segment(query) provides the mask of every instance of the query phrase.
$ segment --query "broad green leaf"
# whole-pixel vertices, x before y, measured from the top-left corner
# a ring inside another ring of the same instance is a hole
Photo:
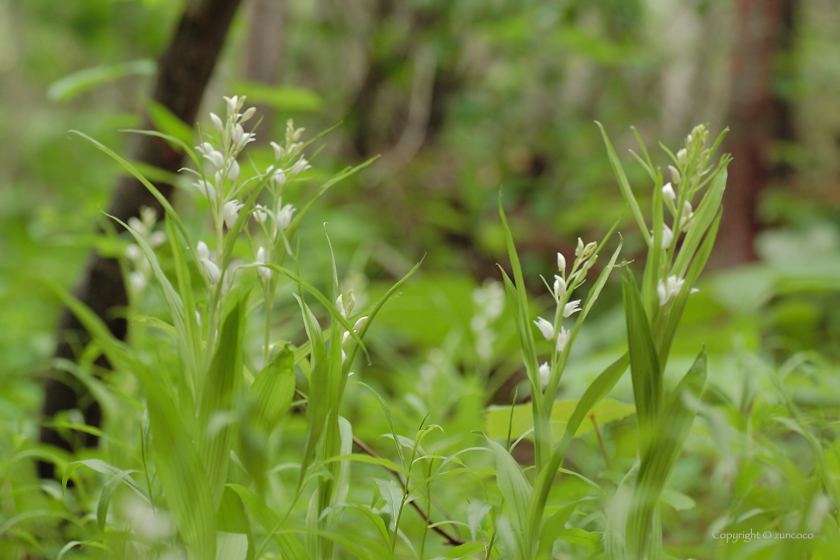
[[[246,560],[248,553],[249,544],[247,535],[238,533],[224,532],[217,532],[216,560]]]
[[[581,424],[591,409],[608,394],[618,381],[626,369],[629,363],[629,354],[625,354],[609,366],[591,383],[578,403],[568,423],[563,437],[553,450],[550,460],[546,467],[539,473],[532,498],[528,506],[528,513],[526,531],[528,536],[532,541],[537,539],[547,499],[556,474],[561,465],[568,447]]]
[[[478,542],[469,542],[457,546],[453,548],[442,557],[446,559],[453,559],[474,558],[476,554],[484,553],[486,547],[484,543]]]
[[[626,542],[627,524],[627,518],[633,497],[634,487],[639,468],[638,459],[622,480],[607,508],[607,520],[604,537],[604,551],[606,560],[624,560],[628,559]]]
[[[554,543],[565,530],[565,525],[571,515],[575,510],[578,502],[569,504],[550,516],[544,523],[540,533],[539,546],[536,558],[539,560],[550,560]]]
[[[510,425],[511,430],[511,438],[516,439],[533,429],[533,413],[532,404],[528,402],[514,407],[506,406],[494,406],[489,408],[485,414],[485,428],[489,437],[496,439],[505,439]],[[586,416],[594,418],[599,426],[626,418],[635,412],[635,406],[610,399],[604,399],[593,406]],[[555,445],[559,442],[564,429],[580,401],[568,400],[554,402],[551,414],[551,421],[557,429],[553,430]],[[591,421],[581,423],[574,435],[577,437],[593,430],[593,426]]]
[[[203,431],[201,435],[201,448],[214,505],[214,513],[221,501],[228,472],[228,466],[236,432],[235,426],[229,424],[219,429],[217,433],[208,433],[211,420],[215,415],[232,413],[234,401],[238,394],[241,385],[243,364],[242,339],[245,300],[247,296],[236,293],[231,293],[236,303],[223,322],[218,345],[203,383],[199,407],[199,429]]]
[[[186,123],[176,116],[170,109],[151,98],[146,98],[143,103],[148,113],[150,119],[155,128],[162,133],[176,138],[187,145],[192,145],[194,133],[192,124]]]
[[[250,514],[269,534],[269,538],[274,539],[282,554],[284,560],[309,560],[309,556],[298,538],[286,531],[280,531],[281,523],[281,518],[267,506],[250,490],[240,485],[233,484],[227,486],[237,493]]]
[[[141,59],[110,65],[104,65],[83,69],[68,75],[48,85],[47,94],[48,99],[55,102],[62,102],[67,101],[81,94],[107,83],[115,81],[131,75],[154,76],[157,67],[155,61],[148,59]]]
[[[323,105],[323,100],[314,92],[306,89],[288,86],[271,86],[254,82],[241,81],[236,84],[235,90],[241,95],[247,96],[249,102],[268,106],[283,111],[320,111]]]
[[[186,429],[179,414],[179,407],[170,395],[165,394],[163,388],[150,383],[146,388],[152,437],[151,444],[156,460],[156,471],[165,495],[167,503],[180,534],[186,545],[191,558],[215,558],[216,540],[215,508],[205,468],[191,436]]]
[[[496,458],[496,474],[498,487],[506,503],[515,535],[519,554],[523,558],[531,558],[532,544],[525,532],[528,507],[532,493],[532,487],[523,473],[521,468],[506,449],[494,441],[488,438],[488,443]]]
[[[241,499],[237,493],[227,485],[224,491],[222,502],[217,513],[217,522],[218,536],[225,533],[232,534],[240,534],[245,536],[247,540],[246,553],[245,560],[251,560],[254,558],[254,547],[253,536],[251,530],[251,523],[248,517],[247,512]],[[217,559],[220,555],[219,550],[221,547],[221,543],[217,543]]]
[[[706,375],[706,350],[702,350],[691,368],[668,398],[651,438],[641,450],[641,461],[639,471],[627,520],[627,547],[629,552],[639,558],[646,557],[650,551],[652,530],[654,521],[653,517],[661,496],[662,490],[670,475],[693,423],[696,410],[687,406],[684,393],[698,399],[702,396]]]
[[[623,295],[627,329],[631,376],[641,441],[646,442],[662,406],[662,374],[649,322],[632,272],[628,271],[623,278]]]
[[[125,481],[130,478],[131,474],[137,471],[131,471],[125,470],[114,476],[106,483],[103,486],[97,506],[97,522],[100,532],[105,532],[107,514],[111,498],[114,492],[119,485],[124,482],[134,489],[134,485]]]
[[[567,541],[572,544],[579,545],[594,549],[598,547],[602,539],[602,534],[598,532],[591,532],[576,528],[567,528],[558,535],[558,539]]]
[[[294,346],[287,344],[263,369],[257,376],[249,392],[249,399],[254,407],[254,419],[260,428],[268,435],[274,431],[287,413],[290,407],[295,388],[294,365]]]

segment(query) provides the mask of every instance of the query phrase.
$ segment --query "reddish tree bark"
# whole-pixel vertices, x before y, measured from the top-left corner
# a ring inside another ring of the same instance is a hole
[[[761,227],[757,214],[760,193],[768,183],[782,172],[771,160],[772,145],[776,140],[792,140],[793,128],[789,103],[777,95],[775,85],[779,77],[779,55],[790,48],[793,29],[794,0],[738,0],[736,4],[737,16],[736,40],[732,60],[733,84],[729,123],[731,130],[727,150],[734,156],[729,168],[728,184],[724,198],[724,211],[718,239],[712,261],[714,267],[728,267],[755,260],[754,240]]]
[[[186,123],[194,123],[207,85],[240,0],[189,0],[170,43],[158,60],[158,72],[152,98]],[[117,260],[93,254],[74,293],[76,297],[103,319],[116,338],[124,339],[127,331],[126,319],[118,312],[128,304],[125,284]],[[60,411],[78,407],[83,409],[86,423],[99,426],[101,413],[98,403],[90,399],[84,386],[75,380],[52,372],[45,381],[44,417],[47,421]],[[141,207],[148,206],[154,208],[162,215],[162,207],[140,182],[129,176],[119,177],[108,213],[124,221],[139,214]],[[174,173],[182,167],[184,154],[175,150],[165,141],[151,136],[136,136],[131,146],[129,158]],[[79,321],[69,310],[64,309],[57,330],[58,345],[54,357],[74,360],[90,341],[90,337]],[[51,428],[41,427],[40,438],[42,442],[70,450],[72,446]],[[53,477],[54,465],[43,462],[38,467],[41,478]],[[172,194],[173,186],[156,182],[156,186],[167,198]],[[89,434],[84,437],[84,445],[95,446],[97,439]],[[102,367],[111,367],[103,357],[96,364]],[[147,119],[145,128],[153,128]]]

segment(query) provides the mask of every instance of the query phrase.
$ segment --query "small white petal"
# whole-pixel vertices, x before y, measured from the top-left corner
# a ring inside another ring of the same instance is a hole
[[[539,366],[539,372],[541,384],[544,388],[546,386],[549,380],[550,376],[550,368],[549,363],[545,362]]]
[[[163,231],[159,231],[151,234],[149,238],[149,245],[154,248],[160,246],[166,239],[166,235]]]
[[[228,97],[223,97],[226,103],[227,107],[227,115],[229,116],[235,114],[238,109],[239,101],[238,96],[233,96],[232,98]]]
[[[256,111],[256,107],[251,107],[245,111],[242,115],[240,122],[244,123],[245,122],[251,119],[254,115]]]
[[[240,210],[245,206],[235,199],[225,203],[223,211],[224,222],[228,229],[232,229],[234,226],[238,218]]]
[[[558,252],[557,255],[557,263],[558,271],[563,272],[565,272],[566,266],[566,260],[562,253]]]
[[[217,130],[221,132],[224,128],[224,126],[222,120],[215,113],[211,112],[210,115],[211,120],[214,126]]]
[[[570,337],[570,333],[568,329],[561,327],[560,331],[557,336],[556,347],[556,352],[562,353],[565,349],[569,341]]]
[[[218,283],[221,278],[221,272],[217,265],[207,258],[200,259],[204,267],[206,272],[209,279],[212,284]]]
[[[145,225],[142,221],[135,217],[131,217],[128,221],[128,225],[143,237],[147,237],[148,231]]]
[[[578,238],[575,253],[576,257],[581,257],[585,248],[584,244],[581,238]]]
[[[129,274],[129,281],[131,288],[134,293],[138,293],[145,289],[147,282],[145,275],[141,272],[137,271],[134,271]]]
[[[663,196],[667,200],[672,201],[672,202],[676,200],[676,194],[672,185],[669,181],[663,186],[661,191]]]
[[[227,176],[233,183],[237,180],[240,173],[240,166],[236,160],[233,160],[228,171]]]
[[[685,148],[682,148],[677,152],[676,157],[678,162],[680,166],[684,166],[686,165],[688,161],[687,152]]]
[[[546,340],[551,340],[554,336],[554,327],[552,323],[543,318],[539,317],[538,316],[538,320],[533,321],[542,334]]]
[[[671,165],[668,166],[671,174],[672,182],[675,184],[680,184],[681,180],[681,176],[678,169]]]
[[[301,158],[294,164],[290,171],[290,174],[296,175],[307,169],[311,167],[308,163],[306,159]]]
[[[563,312],[563,317],[567,318],[574,314],[580,311],[580,299],[574,300],[565,304]]]
[[[278,188],[282,187],[286,181],[286,174],[282,169],[278,169],[272,173],[272,181],[274,181]]]
[[[353,325],[353,330],[357,332],[359,331],[368,319],[368,317],[367,316],[363,316],[355,322],[354,327]]]
[[[138,245],[132,244],[126,247],[125,253],[126,257],[132,261],[137,261],[141,257],[142,253]]]
[[[285,154],[285,150],[275,142],[270,142],[270,146],[271,146],[274,152],[276,160],[280,160]]]
[[[197,245],[197,253],[200,259],[209,259],[210,254],[208,246],[203,241],[199,241]]]
[[[262,205],[258,204],[254,208],[253,214],[256,220],[260,223],[264,223],[268,216],[268,212],[267,208]]]
[[[555,275],[555,279],[553,287],[554,295],[559,299],[563,298],[567,290],[567,286],[565,281],[560,275]]]
[[[673,232],[667,225],[663,224],[662,236],[661,243],[662,248],[669,248],[673,239]]]
[[[287,204],[280,209],[277,215],[277,220],[278,224],[281,229],[287,229],[291,223],[292,219],[295,209],[292,204]]]
[[[206,154],[205,153],[205,157],[211,164],[215,169],[219,170],[223,168],[225,163],[224,155],[219,150],[213,150]]]

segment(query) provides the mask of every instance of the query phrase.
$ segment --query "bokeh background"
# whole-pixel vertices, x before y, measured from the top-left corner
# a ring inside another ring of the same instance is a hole
[[[375,296],[425,256],[421,270],[382,316],[372,377],[401,371],[414,380],[433,369],[480,370],[488,383],[477,403],[508,400],[520,366],[510,325],[500,327],[488,344],[473,320],[482,306],[472,295],[489,279],[501,279],[495,263],[508,263],[497,206],[500,192],[534,295],[545,292],[538,275],[553,275],[556,252],[572,253],[577,239],[597,240],[619,219],[627,261],[642,255],[643,244],[625,210],[595,120],[603,124],[623,158],[633,186],[644,200],[651,187],[627,149],[638,149],[630,126],[635,126],[660,165],[668,163],[656,142],[677,150],[694,124],[707,122],[713,137],[727,125],[731,130],[721,150],[733,154],[722,227],[710,268],[688,310],[675,352],[693,356],[702,342],[711,350],[711,389],[732,404],[756,391],[743,351],[775,365],[802,351],[815,352],[833,373],[840,350],[840,6],[832,0],[249,0],[242,4],[199,114],[222,110],[221,95],[246,94],[262,108],[261,140],[281,139],[288,117],[312,135],[339,123],[313,158],[319,168],[335,170],[381,156],[360,174],[334,187],[313,211],[302,233],[303,271],[326,285],[329,260],[322,222],[326,222],[347,287]],[[109,241],[96,233],[120,169],[69,129],[80,130],[123,154],[130,137],[119,129],[141,127],[156,63],[186,3],[160,0],[0,0],[0,423],[10,428],[35,422],[43,393],[37,376],[48,368],[61,305],[33,279],[48,277],[72,289],[91,250],[109,251]],[[577,348],[582,371],[621,338],[623,326],[618,285],[610,283]],[[203,210],[186,181],[176,196],[176,208],[194,218]],[[827,398],[840,398],[834,377],[821,373],[807,388]],[[290,200],[302,200],[318,186],[318,172]],[[572,374],[562,390],[577,391]],[[289,301],[289,324],[298,320]]]

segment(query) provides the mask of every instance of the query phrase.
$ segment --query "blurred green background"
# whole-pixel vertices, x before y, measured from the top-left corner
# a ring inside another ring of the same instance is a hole
[[[676,152],[692,125],[708,122],[713,135],[728,125],[732,130],[722,150],[734,154],[723,227],[711,270],[690,304],[674,353],[694,356],[704,342],[711,353],[711,392],[736,410],[772,384],[748,364],[781,364],[800,351],[814,352],[823,365],[788,380],[814,408],[839,403],[836,368],[840,345],[840,5],[832,0],[725,1],[721,0],[455,0],[257,0],[243,3],[199,114],[221,110],[220,96],[242,94],[271,109],[258,134],[265,140],[282,138],[287,117],[313,134],[341,122],[314,158],[321,168],[338,169],[381,154],[373,165],[332,189],[313,211],[302,231],[303,271],[326,285],[329,259],[322,225],[325,221],[348,286],[375,297],[425,255],[421,270],[382,314],[377,329],[377,356],[369,375],[385,380],[393,370],[407,375],[390,382],[399,393],[436,368],[479,372],[486,388],[436,387],[439,394],[486,394],[469,406],[478,411],[521,367],[510,323],[497,321],[489,353],[482,350],[473,294],[487,279],[501,279],[495,263],[508,264],[497,206],[500,191],[534,295],[545,293],[538,275],[552,275],[556,252],[572,253],[576,239],[598,240],[625,211],[595,120],[605,125],[641,197],[651,188],[627,151],[636,146],[630,126],[635,126],[660,165],[668,163],[656,146],[659,140]],[[67,131],[75,128],[124,154],[130,137],[119,129],[139,127],[157,59],[185,4],[160,0],[0,0],[0,423],[11,431],[33,432],[42,395],[37,376],[48,368],[60,303],[32,279],[47,276],[72,289],[90,252],[104,243],[95,233],[119,171],[116,164]],[[624,334],[617,283],[611,282],[581,336],[562,389],[577,396]],[[641,256],[643,244],[628,216],[623,217],[624,259]],[[193,195],[179,190],[175,206],[189,216],[199,209]],[[291,200],[302,200],[319,185],[315,176]],[[682,476],[689,481],[704,463],[688,461]],[[292,302],[287,302],[291,323],[297,320]]]

